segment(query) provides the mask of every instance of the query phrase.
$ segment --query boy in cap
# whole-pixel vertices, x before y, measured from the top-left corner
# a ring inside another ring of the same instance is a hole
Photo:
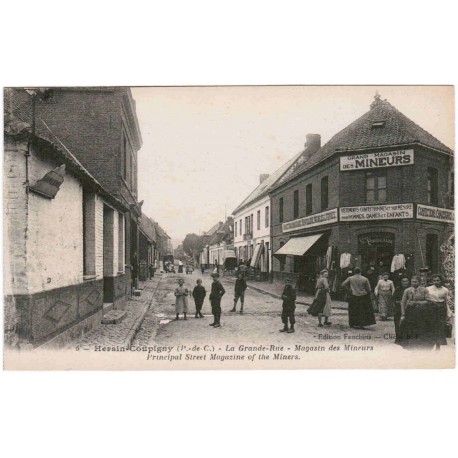
[[[209,297],[211,304],[212,309],[212,313],[214,316],[214,322],[209,325],[215,327],[213,328],[221,327],[220,321],[221,313],[221,297],[225,294],[225,290],[219,280],[219,274],[214,272],[211,276],[213,277],[213,282],[211,288],[211,292]]]
[[[244,300],[245,296],[245,291],[247,288],[247,284],[242,273],[240,272],[237,277],[238,277],[235,283],[234,294],[234,305],[230,312],[236,312],[236,307],[239,297],[241,302],[241,306],[240,313],[243,313]]]
[[[282,295],[283,302],[282,309],[282,314],[281,316],[284,327],[279,331],[281,332],[294,333],[295,315],[295,308],[296,292],[294,288],[292,287],[292,283],[290,279],[286,277],[285,282],[285,286]],[[290,323],[290,328],[288,328],[288,318]]]
[[[196,310],[195,318],[203,318],[201,311],[205,296],[206,296],[206,291],[204,287],[202,285],[202,281],[201,279],[197,279],[196,284],[197,284],[193,290],[192,295],[194,299]]]

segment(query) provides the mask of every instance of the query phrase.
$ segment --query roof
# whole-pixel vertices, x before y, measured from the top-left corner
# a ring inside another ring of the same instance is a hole
[[[203,234],[205,236],[213,236],[223,225],[224,224],[220,221],[214,225],[211,229]]]
[[[335,135],[305,163],[296,170],[295,176],[312,167],[322,161],[340,152],[411,144],[416,143],[453,155],[453,151],[407,117],[398,110],[386,100],[382,100],[377,93],[370,110]],[[377,122],[381,124],[377,128],[372,125]]]
[[[267,195],[269,191],[288,170],[291,166],[303,156],[306,150],[304,150],[294,156],[273,173],[255,188],[242,202],[232,213],[233,215],[251,203],[258,199]]]
[[[214,234],[212,238],[209,243],[209,245],[213,245],[214,244],[219,243],[227,239],[233,232],[233,226],[234,222],[233,218],[228,218],[225,223],[221,225],[221,226]]]
[[[140,229],[144,234],[147,237],[152,241],[155,242],[156,240],[156,231],[154,222],[147,216],[143,214],[140,220]]]

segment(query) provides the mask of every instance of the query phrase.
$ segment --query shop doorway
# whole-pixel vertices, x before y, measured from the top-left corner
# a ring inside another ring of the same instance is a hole
[[[395,234],[391,233],[381,233],[373,233],[361,234],[358,238],[358,243],[359,253],[361,256],[361,267],[364,273],[371,267],[373,267],[377,276],[382,274],[384,272],[390,272],[391,262],[394,256],[395,240]]]

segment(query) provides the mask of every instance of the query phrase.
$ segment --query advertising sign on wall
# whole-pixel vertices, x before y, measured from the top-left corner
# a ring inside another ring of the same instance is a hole
[[[369,206],[345,207],[340,207],[340,221],[358,221],[362,220],[366,221],[371,220],[400,219],[413,218],[413,203],[407,203],[405,204],[377,205]]]
[[[301,229],[319,226],[337,222],[338,220],[338,212],[337,208],[331,210],[287,222],[282,225],[283,232],[289,232]]]
[[[414,165],[414,149],[402,150],[364,154],[357,154],[344,156],[340,157],[340,171],[351,171],[365,169],[369,169],[387,167],[393,167],[409,165]]]
[[[433,221],[444,222],[454,224],[454,212],[453,210],[435,207],[419,204],[417,204],[417,219],[420,219]]]

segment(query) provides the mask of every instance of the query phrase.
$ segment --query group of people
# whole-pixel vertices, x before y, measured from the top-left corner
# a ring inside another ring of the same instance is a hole
[[[360,269],[356,268],[353,275],[349,277],[343,282],[342,286],[348,288],[348,314],[350,327],[360,329],[376,324],[375,310],[379,311],[381,321],[385,321],[393,315],[395,327],[396,343],[406,348],[434,348],[439,349],[441,345],[447,345],[446,337],[451,337],[451,323],[453,315],[449,302],[449,291],[443,284],[442,276],[438,274],[431,275],[431,286],[421,286],[421,280],[418,275],[414,275],[410,278],[402,277],[400,286],[396,289],[387,272],[382,275],[373,292],[368,278],[362,275]],[[323,269],[317,282],[314,300],[308,311],[311,315],[318,317],[319,327],[323,326],[322,320],[324,317],[324,325],[330,325],[331,305],[327,271]]]
[[[410,279],[406,277],[401,279],[401,286],[395,288],[387,273],[382,275],[373,292],[368,278],[362,275],[360,269],[356,268],[353,275],[347,278],[341,285],[347,289],[349,327],[360,329],[376,324],[375,309],[379,311],[381,320],[384,321],[393,315],[395,325],[396,343],[406,348],[438,348],[447,344],[446,339],[451,333],[451,321],[453,314],[449,304],[449,290],[444,286],[442,276],[436,273],[431,277],[432,285],[426,287],[421,285],[421,278],[414,274]],[[332,313],[332,304],[327,270],[322,270],[316,284],[316,293],[312,304],[308,309],[308,313],[318,318],[318,327],[333,325],[330,320]],[[184,286],[184,280],[180,277],[178,286],[175,291],[176,301],[176,321],[182,312],[186,321],[188,309],[188,296],[192,295],[196,307],[195,318],[202,318],[201,309],[207,293],[200,279],[198,279],[192,293]],[[286,279],[282,294],[282,312],[281,316],[283,327],[279,332],[295,333],[296,292],[290,279]],[[210,325],[216,328],[221,327],[221,300],[226,291],[219,280],[219,273],[212,273],[213,280],[209,298],[214,319]],[[243,310],[247,285],[243,273],[239,272],[235,283],[233,307],[229,312],[235,312],[240,299],[240,313],[243,314]]]

